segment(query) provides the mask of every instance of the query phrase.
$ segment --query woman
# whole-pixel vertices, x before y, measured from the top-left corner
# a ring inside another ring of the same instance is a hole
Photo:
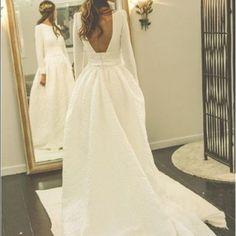
[[[35,28],[35,34],[36,52],[38,64],[38,69],[31,89],[29,110],[32,130],[33,141],[35,149],[45,149],[53,151],[57,151],[63,148],[64,130],[64,123],[69,100],[74,84],[74,79],[72,69],[65,46],[64,38],[63,38],[59,27],[55,24],[56,14],[55,4],[50,1],[42,1],[39,6],[39,10],[42,16],[39,20]]]
[[[74,17],[74,28],[75,70],[78,77],[71,99],[67,115],[65,129],[65,155],[63,161],[63,196],[62,200],[63,220],[63,236],[194,236],[209,236],[216,235],[201,221],[206,221],[218,227],[226,227],[223,213],[197,195],[159,171],[155,166],[149,145],[145,127],[145,107],[143,95],[138,83],[137,73],[130,40],[126,12],[123,10],[112,13],[106,0],[86,0],[82,7],[81,13],[76,13]]]

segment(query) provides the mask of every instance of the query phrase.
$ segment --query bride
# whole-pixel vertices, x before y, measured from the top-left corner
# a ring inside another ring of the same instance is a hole
[[[74,86],[74,79],[72,69],[62,33],[56,22],[56,15],[57,13],[55,4],[50,1],[42,1],[39,5],[39,10],[41,17],[35,27],[35,42],[38,67],[33,83],[30,95],[29,111],[34,147],[36,149],[57,151],[63,148],[64,130],[64,124],[70,96]]]
[[[131,45],[126,13],[123,9],[113,13],[106,0],[86,0],[80,13],[76,13],[74,17],[74,59],[77,78],[70,102],[66,119],[65,130],[64,146],[62,200],[63,236],[214,236],[213,232],[204,222],[211,224],[218,227],[226,228],[225,215],[205,200],[158,170],[154,163],[152,153],[149,146],[145,125],[145,104],[143,95],[139,86],[134,57]]]

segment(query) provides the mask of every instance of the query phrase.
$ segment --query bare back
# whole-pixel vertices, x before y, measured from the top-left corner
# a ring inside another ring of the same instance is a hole
[[[99,36],[100,31],[101,30],[97,29],[93,32],[91,36],[88,40],[91,46],[94,50],[96,52],[106,52],[109,46],[110,42],[112,38],[113,30],[113,15],[111,14],[109,15],[101,15],[100,18],[99,23],[98,23],[101,28],[103,32],[102,35]]]

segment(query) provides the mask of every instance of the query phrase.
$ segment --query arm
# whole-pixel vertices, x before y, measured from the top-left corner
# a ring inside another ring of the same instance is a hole
[[[136,65],[133,51],[131,43],[129,28],[127,18],[127,14],[125,10],[122,10],[123,18],[123,22],[121,36],[121,52],[123,60],[126,66],[131,73],[134,77],[137,82],[138,82],[138,78]]]
[[[44,47],[43,36],[39,26],[36,26],[35,29],[35,40],[36,54],[38,65],[39,70],[41,75],[44,74],[46,74],[44,58],[45,56],[44,51]]]
[[[82,41],[81,40],[79,37],[78,33],[81,26],[81,21],[80,17],[81,17],[79,13],[77,13],[74,15],[73,32],[73,36],[74,62],[75,78],[77,79],[83,68],[85,64],[85,55]]]
[[[63,38],[64,43],[63,44],[63,51],[64,55],[69,59],[70,62],[70,58],[66,47],[66,41],[63,35],[61,33],[61,35]],[[58,26],[60,29],[62,28],[58,25]]]
[[[67,50],[65,41],[64,39],[63,51],[64,55],[68,58],[69,62],[70,60],[69,54]]]

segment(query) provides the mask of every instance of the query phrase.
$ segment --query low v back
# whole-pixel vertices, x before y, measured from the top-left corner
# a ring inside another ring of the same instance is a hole
[[[100,39],[93,38],[88,40],[81,40],[79,36],[79,31],[82,25],[81,17],[81,13],[79,12],[74,15],[73,39],[74,49],[74,57],[75,73],[76,79],[86,64],[91,66],[96,65],[105,65],[114,66],[124,64],[137,81],[137,74],[135,61],[131,44],[130,37],[129,28],[127,18],[127,14],[125,10],[117,10],[112,13],[111,21],[106,22],[103,27],[104,29],[104,35],[102,35]]]
[[[89,39],[88,41],[83,41],[85,48],[88,52],[97,53],[105,53],[113,51],[119,51],[119,49],[120,48],[116,47],[120,43],[116,42],[115,43],[116,45],[113,45],[113,40],[116,41],[117,38],[118,39],[121,32],[122,25],[121,25],[117,19],[120,16],[116,16],[122,13],[120,11],[116,11],[111,14],[111,18],[110,22],[105,23],[108,24],[105,26],[103,26],[104,33],[103,34],[99,39],[96,37],[95,36],[93,40]],[[108,29],[104,27],[108,26]],[[119,34],[117,34],[118,32],[116,31],[119,31]],[[115,38],[116,36],[116,39],[114,39]]]
[[[94,51],[98,53],[101,52],[106,52],[109,47],[112,38],[113,32],[113,14],[112,14],[108,16],[101,16],[101,19],[99,25],[101,27],[102,33],[100,36],[100,29],[98,33],[96,29],[95,33],[94,31],[91,36],[88,40],[90,44]]]

